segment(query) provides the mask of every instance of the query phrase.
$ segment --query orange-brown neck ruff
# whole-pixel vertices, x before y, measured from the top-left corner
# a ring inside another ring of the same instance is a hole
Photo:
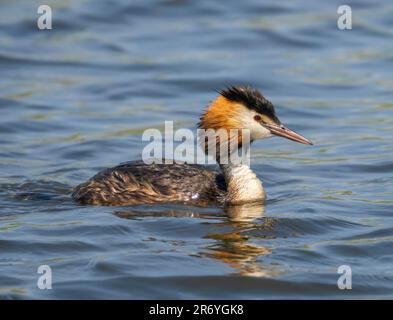
[[[216,130],[220,129],[224,129],[228,130],[233,129],[241,129],[241,123],[236,120],[240,118],[241,107],[242,107],[239,103],[233,102],[223,96],[219,96],[211,103],[207,110],[201,118],[201,120],[199,123],[199,128],[207,130],[208,129],[212,129]]]
[[[218,130],[225,130],[230,141],[232,135],[231,130],[236,129],[238,147],[241,147],[242,143],[242,133],[243,125],[241,122],[241,113],[244,106],[237,102],[234,102],[222,96],[219,96],[212,102],[206,111],[201,118],[198,127],[201,129],[207,130],[211,129],[218,133]],[[220,139],[217,135],[216,140],[216,144],[218,148],[220,143]],[[205,153],[208,147],[207,143],[205,143]]]

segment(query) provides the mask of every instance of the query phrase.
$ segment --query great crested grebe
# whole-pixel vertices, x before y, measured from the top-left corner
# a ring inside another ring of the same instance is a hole
[[[247,164],[241,163],[235,163],[219,164],[221,172],[208,169],[196,164],[176,163],[169,164],[161,163],[146,164],[142,161],[130,161],[100,172],[87,181],[77,186],[72,195],[73,199],[81,204],[104,205],[131,205],[175,202],[201,206],[210,204],[229,205],[265,200],[265,193],[261,182]],[[276,135],[298,142],[311,145],[311,141],[283,126],[277,117],[273,105],[258,90],[248,87],[230,87],[222,92],[208,107],[206,111],[202,116],[198,125],[200,129],[226,130],[237,129],[248,129],[251,141],[267,138]],[[241,137],[237,142],[240,149],[242,145]]]

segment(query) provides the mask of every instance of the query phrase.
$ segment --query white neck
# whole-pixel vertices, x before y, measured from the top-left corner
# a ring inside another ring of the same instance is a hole
[[[227,196],[226,201],[231,204],[241,203],[262,200],[265,198],[264,190],[261,182],[247,164],[234,164],[230,163],[226,164],[220,165],[221,169],[223,172],[227,186]]]

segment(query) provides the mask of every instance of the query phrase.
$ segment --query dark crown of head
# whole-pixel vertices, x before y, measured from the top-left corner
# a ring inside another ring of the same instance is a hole
[[[269,116],[275,122],[280,123],[275,113],[274,105],[268,100],[256,89],[249,87],[245,87],[233,86],[219,92],[221,95],[229,100],[241,103],[248,108],[254,110],[259,113]]]

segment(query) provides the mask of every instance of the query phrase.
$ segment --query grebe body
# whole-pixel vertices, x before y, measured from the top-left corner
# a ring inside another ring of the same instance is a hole
[[[75,200],[83,204],[102,205],[129,205],[177,202],[203,206],[213,204],[223,204],[227,188],[223,174],[212,169],[207,169],[200,165],[189,164],[185,163],[170,163],[172,164],[158,163],[146,164],[142,161],[131,161],[119,165],[115,167],[103,170],[86,182],[78,186],[72,195]]]

